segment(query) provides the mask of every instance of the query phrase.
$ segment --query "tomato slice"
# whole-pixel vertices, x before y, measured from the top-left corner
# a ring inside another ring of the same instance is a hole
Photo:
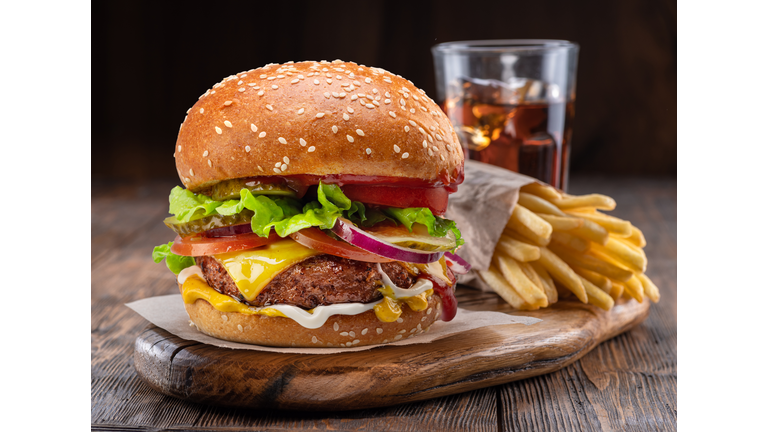
[[[403,208],[420,207],[427,207],[436,215],[443,215],[447,208],[449,191],[444,187],[405,187],[374,185],[356,185],[348,184],[342,186],[342,190],[347,197],[355,201],[359,201],[364,203]]]
[[[306,247],[325,253],[359,261],[377,263],[390,262],[395,261],[390,259],[373,254],[343,241],[336,240],[316,228],[312,227],[303,229],[290,235],[292,239]]]
[[[274,242],[281,239],[273,230],[267,238],[261,237],[254,233],[236,235],[236,236],[209,238],[198,235],[183,237],[177,236],[171,248],[171,252],[178,255],[195,257],[200,256],[211,255],[255,248],[261,246]]]

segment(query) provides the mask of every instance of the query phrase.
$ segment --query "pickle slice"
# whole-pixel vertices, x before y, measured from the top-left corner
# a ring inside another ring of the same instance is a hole
[[[371,228],[366,228],[366,232],[371,234],[380,239],[399,246],[426,251],[448,251],[454,249],[456,245],[455,235],[450,230],[445,237],[436,237],[429,235],[427,228],[423,225],[417,223],[413,225],[413,231],[409,232],[407,228],[403,225],[395,226],[384,224],[377,225]]]
[[[187,236],[193,234],[200,233],[212,229],[241,224],[250,222],[254,213],[249,210],[245,209],[238,214],[225,216],[216,214],[187,222],[180,222],[173,216],[169,217],[164,220],[164,224],[181,236]]]
[[[244,188],[249,190],[256,195],[270,195],[296,197],[296,192],[283,183],[263,183],[257,180],[234,179],[220,182],[212,187],[211,198],[218,201],[223,201],[231,199],[236,199],[240,198],[240,191]]]

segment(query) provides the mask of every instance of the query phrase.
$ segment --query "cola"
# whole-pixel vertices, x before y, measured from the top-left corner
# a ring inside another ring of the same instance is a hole
[[[558,87],[535,80],[517,78],[505,82],[493,80],[463,78],[451,84],[446,93],[447,99],[440,104],[452,122],[467,155],[471,159],[499,166],[542,180],[563,190],[567,190],[569,152],[573,120],[575,113],[574,98],[563,95]]]

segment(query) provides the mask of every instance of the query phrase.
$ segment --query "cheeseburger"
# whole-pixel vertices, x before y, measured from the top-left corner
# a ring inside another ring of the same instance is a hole
[[[186,310],[193,324],[205,334],[230,341],[282,347],[347,347],[393,342],[427,331],[436,320],[450,321],[456,315],[455,274],[467,271],[467,264],[453,254],[463,242],[454,221],[444,218],[449,196],[463,180],[463,151],[448,119],[428,96],[406,79],[381,69],[340,61],[273,64],[227,77],[200,96],[180,127],[174,155],[182,186],[171,190],[168,227],[178,234],[173,242],[155,247],[152,259],[165,262],[176,275]]]

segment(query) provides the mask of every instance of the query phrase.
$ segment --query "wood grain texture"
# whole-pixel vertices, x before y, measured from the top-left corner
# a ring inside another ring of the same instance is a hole
[[[163,266],[150,262],[151,247],[173,238],[173,234],[161,222],[167,208],[167,195],[173,183],[126,185],[95,184],[93,188],[92,227],[92,429],[108,431],[127,430],[220,430],[224,431],[320,429],[325,430],[631,430],[676,430],[676,192],[673,180],[573,178],[572,193],[599,192],[613,196],[619,204],[614,214],[629,219],[644,231],[648,241],[649,274],[661,290],[662,302],[651,306],[649,318],[639,326],[600,345],[570,366],[546,375],[444,397],[383,408],[348,411],[306,412],[218,407],[184,401],[157,393],[137,377],[133,363],[134,342],[148,324],[123,304],[150,296],[176,293],[173,275]],[[462,308],[482,307],[484,301],[502,302],[493,294],[483,294],[478,299],[459,298]]]
[[[551,372],[574,362],[600,343],[639,324],[647,316],[649,304],[627,301],[606,312],[590,305],[564,301],[544,310],[515,314],[536,317],[544,320],[532,326],[508,325],[477,329],[424,345],[382,347],[368,351],[330,355],[293,355],[225,349],[186,341],[152,325],[137,338],[134,359],[138,375],[153,388],[165,394],[190,401],[227,406],[262,407],[296,410],[311,410],[376,408],[455,394]],[[508,306],[489,299],[481,304],[475,303],[478,309],[510,311]],[[473,299],[482,293],[461,287],[461,297]]]

